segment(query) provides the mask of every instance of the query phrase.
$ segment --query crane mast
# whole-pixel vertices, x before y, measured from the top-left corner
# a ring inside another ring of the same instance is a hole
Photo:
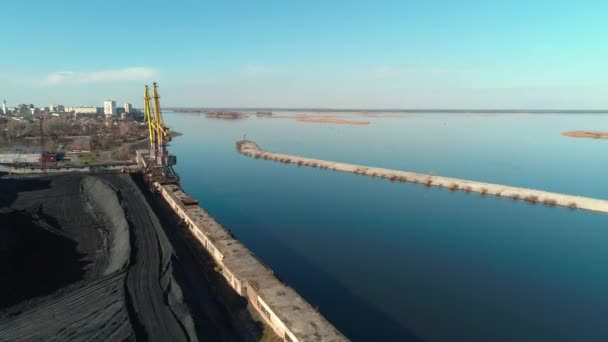
[[[154,133],[153,122],[153,117],[152,117],[150,101],[151,99],[149,95],[149,88],[146,84],[144,94],[144,118],[148,125],[149,137],[149,141],[150,145],[149,152],[150,159],[156,159],[156,151],[155,147],[156,137]]]
[[[170,134],[168,129],[164,124],[161,113],[160,104],[160,97],[158,93],[156,81],[153,84],[154,113],[155,122],[156,126],[156,152],[157,154],[156,159],[158,164],[175,165],[174,161],[170,160],[169,155],[166,149],[167,143],[170,139]]]
[[[160,97],[158,93],[158,87],[156,82],[154,82],[152,92],[152,99],[149,95],[149,89],[146,84],[144,94],[144,115],[148,125],[150,145],[149,158],[145,171],[145,180],[153,191],[156,190],[155,184],[175,184],[179,185],[179,177],[173,169],[172,166],[176,164],[176,157],[168,153],[167,149],[168,143],[171,139],[170,133],[169,129],[165,126],[162,116],[160,104]],[[154,104],[154,108],[152,113],[152,107],[150,102],[153,98]]]

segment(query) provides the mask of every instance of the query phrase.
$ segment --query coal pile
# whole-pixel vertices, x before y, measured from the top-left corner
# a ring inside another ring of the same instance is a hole
[[[196,341],[205,339],[217,341],[254,340],[259,329],[252,332],[237,326],[225,304],[218,299],[208,283],[218,284],[218,276],[202,268],[172,232],[168,238],[166,232],[178,229],[177,221],[165,212],[161,221],[151,206],[154,196],[145,196],[129,175],[115,174],[93,175],[61,175],[39,178],[0,178],[0,341],[27,340],[62,341]]]

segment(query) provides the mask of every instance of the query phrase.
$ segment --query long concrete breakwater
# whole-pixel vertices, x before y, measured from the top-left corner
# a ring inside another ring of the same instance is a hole
[[[271,269],[264,264],[245,246],[201,207],[196,199],[192,198],[179,187],[175,185],[163,185],[155,183],[155,188],[187,227],[193,240],[199,244],[206,250],[216,263],[220,272],[227,282],[240,296],[244,297],[259,314],[266,324],[283,340],[289,342],[298,341],[302,342],[309,341],[347,341],[348,339],[343,335],[310,304],[293,289],[279,280]],[[147,153],[137,150],[137,161],[145,167]]]
[[[265,151],[253,141],[241,140],[236,143],[236,148],[241,154],[259,159],[278,161],[284,163],[352,173],[365,176],[383,178],[395,182],[409,182],[422,184],[428,186],[442,187],[454,191],[476,192],[484,196],[490,195],[526,201],[530,203],[539,203],[549,206],[561,206],[573,209],[581,209],[598,212],[608,213],[608,200],[599,199],[518,187],[454,178],[397,170],[350,164],[271,152]]]

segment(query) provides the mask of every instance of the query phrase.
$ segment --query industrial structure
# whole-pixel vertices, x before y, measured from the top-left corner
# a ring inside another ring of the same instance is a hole
[[[153,98],[150,98],[149,92],[149,88],[146,84],[144,94],[144,117],[148,124],[150,145],[149,156],[149,161],[146,165],[144,172],[144,179],[152,191],[155,191],[154,182],[161,185],[170,184],[174,184],[179,186],[179,177],[174,170],[172,166],[176,164],[176,157],[168,153],[167,148],[168,142],[172,139],[169,130],[165,125],[162,116],[160,105],[160,97],[158,93],[156,81],[153,84]],[[154,109],[152,113],[151,100],[154,99]]]
[[[225,278],[229,286],[238,294],[247,299],[250,305],[276,334],[279,340],[287,342],[306,342],[310,341],[323,342],[340,342],[349,340],[328,321],[309,303],[292,288],[284,283],[243,244],[201,207],[197,201],[175,185],[162,185],[156,184],[157,190],[181,220],[190,233],[194,241],[205,249],[216,263],[218,272]]]

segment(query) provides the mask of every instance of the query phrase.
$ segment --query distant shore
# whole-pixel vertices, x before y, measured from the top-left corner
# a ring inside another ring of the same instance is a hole
[[[560,133],[564,136],[579,138],[583,138],[602,139],[608,139],[608,132],[590,131],[568,131]]]

